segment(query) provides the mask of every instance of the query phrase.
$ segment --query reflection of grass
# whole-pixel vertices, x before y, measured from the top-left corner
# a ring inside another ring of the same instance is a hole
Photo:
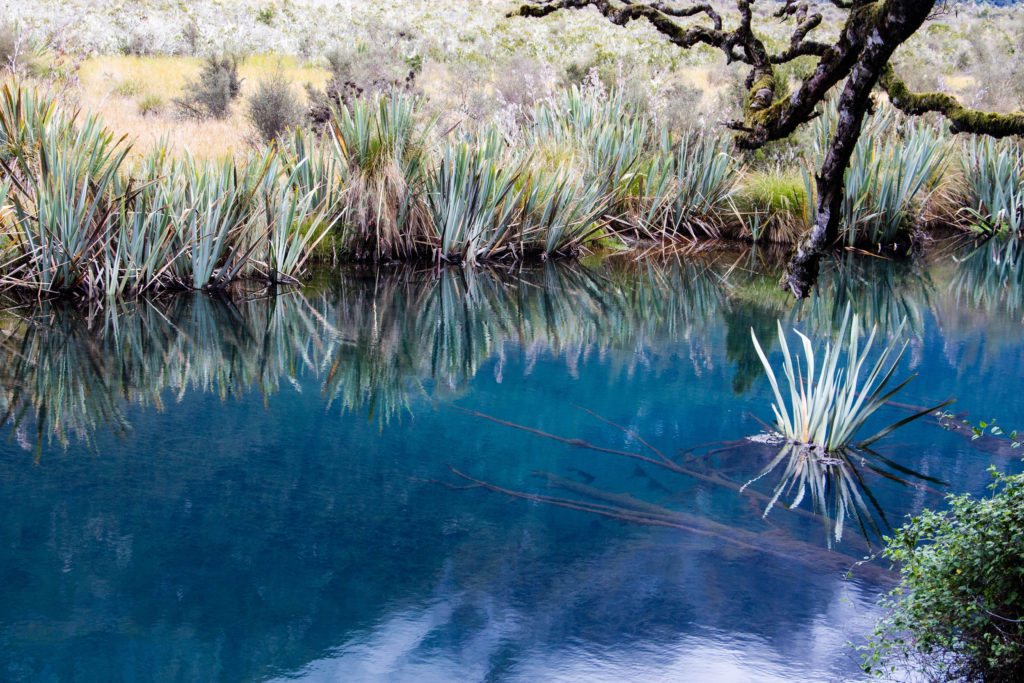
[[[974,308],[1019,317],[1024,306],[1024,250],[1021,239],[1012,237],[1004,239],[993,238],[974,248],[962,260],[952,279],[951,288],[958,303],[965,303]]]
[[[866,325],[878,326],[883,335],[890,336],[905,321],[911,334],[920,334],[923,330],[925,312],[932,306],[934,285],[929,274],[913,262],[895,262],[885,259],[858,257],[850,253],[823,263],[819,283],[809,298],[799,303],[794,312],[811,331],[826,333],[839,329],[848,306],[860,316]]]
[[[230,397],[258,390],[267,402],[284,384],[316,379],[325,403],[345,411],[366,412],[382,426],[410,408],[415,397],[460,390],[509,343],[534,354],[541,351],[573,361],[585,352],[634,347],[655,337],[686,337],[696,327],[715,319],[722,297],[715,262],[697,258],[636,265],[624,260],[600,272],[551,264],[509,272],[452,268],[435,274],[404,269],[389,272],[359,271],[307,291],[252,298],[237,290],[234,303],[223,297],[188,295],[107,307],[90,316],[73,308],[49,304],[33,309],[15,309],[3,324],[4,335],[0,350],[0,411],[19,426],[32,424],[40,442],[47,437],[66,444],[72,437],[87,440],[94,430],[112,426],[126,430],[125,404],[162,407],[165,391],[180,396],[190,389]],[[630,353],[628,363],[642,362]]]

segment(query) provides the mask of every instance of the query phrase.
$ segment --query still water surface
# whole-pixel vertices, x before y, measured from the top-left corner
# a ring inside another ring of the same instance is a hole
[[[0,319],[0,539],[0,679],[15,681],[390,681],[837,680],[858,676],[858,657],[846,643],[862,638],[878,615],[875,601],[893,582],[883,562],[854,567],[886,522],[940,501],[943,490],[984,492],[989,464],[1018,470],[1017,452],[997,440],[976,441],[924,419],[879,443],[879,458],[851,458],[864,494],[878,501],[863,530],[848,516],[841,541],[815,511],[835,516],[836,500],[762,513],[782,474],[774,470],[740,493],[774,456],[775,446],[748,441],[771,416],[770,391],[750,341],[751,326],[772,349],[777,318],[821,338],[836,326],[848,301],[887,335],[906,316],[909,345],[899,374],[919,374],[899,399],[909,405],[931,405],[952,395],[970,419],[1024,420],[1020,373],[1024,357],[1018,269],[982,251],[959,262],[942,253],[924,263],[892,264],[873,259],[832,264],[816,297],[796,307],[775,289],[774,264],[757,253],[712,252],[643,263],[613,261],[591,267],[546,265],[508,272],[355,271],[320,277],[304,291],[226,299],[191,295],[108,310],[76,311],[55,304],[7,310]],[[892,406],[874,425],[904,417],[909,407]],[[928,478],[889,476],[910,469]]]

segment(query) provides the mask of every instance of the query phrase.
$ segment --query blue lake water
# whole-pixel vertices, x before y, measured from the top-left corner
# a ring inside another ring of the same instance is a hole
[[[926,260],[903,264],[849,258],[829,266],[815,298],[798,306],[776,291],[777,262],[757,252],[712,251],[657,259],[477,272],[358,269],[320,276],[302,292],[236,292],[231,300],[196,294],[85,312],[56,304],[6,308],[0,322],[0,679],[14,681],[445,681],[758,681],[851,679],[860,675],[855,644],[869,632],[893,575],[881,560],[858,565],[878,536],[848,518],[840,541],[809,498],[793,511],[780,504],[762,514],[781,479],[774,469],[741,494],[778,448],[748,440],[772,417],[770,389],[750,341],[751,326],[773,350],[776,319],[821,339],[836,328],[848,301],[886,336],[906,317],[907,350],[897,375],[919,375],[869,426],[879,427],[953,395],[967,419],[1024,420],[1020,375],[1024,354],[1018,272],[985,251],[957,260],[938,247]],[[1019,456],[1006,439],[978,439],[925,418],[877,443],[878,456],[949,485],[907,475],[902,483],[871,469],[884,460],[852,459],[880,530],[952,491],[985,492],[988,465],[1018,471]]]

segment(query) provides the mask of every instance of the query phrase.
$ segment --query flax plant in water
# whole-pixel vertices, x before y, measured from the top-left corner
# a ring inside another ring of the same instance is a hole
[[[789,388],[789,402],[785,400],[775,372],[755,334],[751,331],[754,347],[764,366],[775,397],[773,408],[777,427],[784,441],[778,454],[746,487],[763,478],[785,462],[780,479],[764,512],[766,516],[786,491],[794,493],[788,507],[795,508],[809,495],[812,507],[831,531],[829,542],[841,540],[846,519],[853,517],[866,539],[881,536],[874,514],[886,523],[884,512],[870,494],[862,472],[863,467],[904,484],[900,474],[935,482],[932,478],[910,470],[871,450],[871,444],[904,425],[948,405],[950,401],[914,413],[890,425],[868,438],[855,443],[854,438],[866,421],[911,380],[912,376],[890,388],[890,382],[906,348],[906,342],[894,353],[894,347],[887,345],[872,363],[870,357],[877,330],[875,325],[863,344],[860,318],[847,306],[837,337],[824,345],[819,372],[815,351],[809,337],[798,332],[802,345],[803,359],[790,351],[782,326],[778,323],[778,337],[783,357],[783,373]],[[894,336],[900,338],[903,327],[901,323]]]
[[[802,343],[803,359],[790,351],[781,322],[778,323],[778,338],[783,357],[783,375],[789,387],[789,401],[785,400],[774,369],[752,329],[751,334],[755,349],[764,366],[775,397],[773,408],[778,430],[788,442],[813,448],[824,453],[835,453],[854,445],[854,437],[868,419],[892,397],[908,384],[912,376],[889,389],[890,382],[907,346],[906,342],[893,354],[894,347],[887,345],[872,363],[870,357],[877,330],[875,325],[863,344],[860,317],[855,314],[851,317],[848,307],[837,337],[827,342],[821,356],[820,371],[812,341],[805,335],[796,331]],[[871,437],[856,443],[858,447],[865,448],[894,430],[947,404],[943,404],[913,414],[890,425]],[[900,338],[903,324],[895,331],[894,338]]]

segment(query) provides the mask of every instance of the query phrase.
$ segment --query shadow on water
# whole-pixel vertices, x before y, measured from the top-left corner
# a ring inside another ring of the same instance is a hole
[[[598,650],[643,667],[659,662],[712,641],[745,653],[750,637],[770,648],[780,681],[797,669],[807,678],[841,677],[856,667],[805,662],[804,642],[825,632],[846,640],[815,621],[823,609],[871,598],[890,578],[884,566],[860,565],[849,587],[834,587],[892,516],[936,497],[940,453],[860,454],[822,460],[754,438],[770,408],[749,329],[769,340],[777,318],[817,335],[833,331],[847,303],[887,333],[905,316],[923,348],[942,348],[928,328],[950,289],[933,283],[931,268],[849,256],[825,270],[817,296],[795,308],[776,288],[778,262],[769,252],[752,250],[668,254],[641,262],[614,257],[592,266],[549,264],[499,271],[364,269],[321,275],[302,291],[256,292],[230,300],[194,294],[85,311],[50,302],[0,312],[0,409],[7,443],[0,444],[0,480],[9,506],[0,515],[6,553],[1,555],[0,677],[15,680],[110,680],[110,666],[156,679],[260,680],[329,665],[322,678],[367,677],[381,652],[399,652],[388,665],[407,674],[547,677],[542,662],[563,666],[572,647],[584,663]],[[947,446],[970,438],[932,428]],[[945,279],[967,278],[965,260]],[[648,670],[626,668],[621,677],[644,677]]]

